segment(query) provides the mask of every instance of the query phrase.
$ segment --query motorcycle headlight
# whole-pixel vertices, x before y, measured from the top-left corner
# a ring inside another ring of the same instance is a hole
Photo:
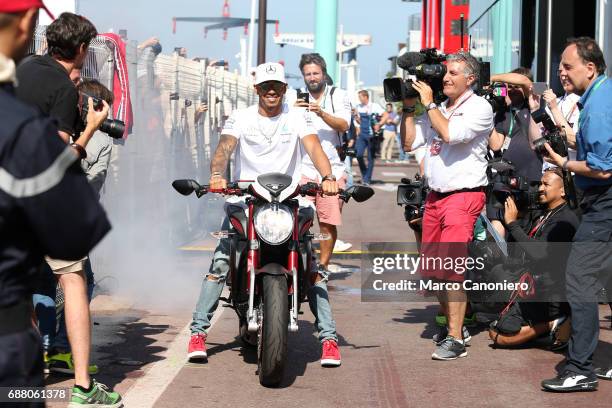
[[[291,212],[286,206],[268,204],[261,207],[255,212],[254,223],[256,231],[261,239],[268,244],[277,245],[283,243],[291,236],[293,229],[293,216]]]

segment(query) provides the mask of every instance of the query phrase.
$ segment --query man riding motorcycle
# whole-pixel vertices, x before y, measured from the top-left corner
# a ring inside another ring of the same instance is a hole
[[[225,189],[228,183],[223,176],[232,153],[236,148],[235,167],[235,180],[255,180],[259,175],[272,172],[280,172],[299,180],[301,175],[302,148],[308,154],[322,178],[321,188],[324,194],[333,195],[338,193],[338,187],[328,159],[321,146],[316,131],[308,117],[298,110],[290,111],[288,105],[282,103],[287,88],[283,66],[276,63],[264,63],[257,67],[255,75],[255,89],[259,97],[259,103],[244,109],[235,110],[226,122],[211,164],[210,189]],[[209,271],[204,278],[191,325],[191,336],[188,349],[189,361],[201,361],[207,358],[205,342],[212,317],[217,306],[229,269],[230,247],[228,238],[221,238],[215,251]],[[322,348],[321,365],[326,366],[340,366],[341,360],[337,344],[337,336],[328,296],[326,271],[320,271],[308,294],[311,309],[315,317]],[[228,230],[229,222],[226,216],[221,229]]]

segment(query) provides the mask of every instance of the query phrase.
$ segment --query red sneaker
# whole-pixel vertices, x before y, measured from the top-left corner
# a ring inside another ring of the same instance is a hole
[[[324,367],[336,367],[341,365],[341,358],[337,343],[336,341],[332,340],[324,340],[322,346],[322,350],[321,365]]]
[[[205,343],[206,337],[206,333],[198,333],[191,336],[188,348],[188,358],[189,362],[206,360],[207,358],[206,347]]]

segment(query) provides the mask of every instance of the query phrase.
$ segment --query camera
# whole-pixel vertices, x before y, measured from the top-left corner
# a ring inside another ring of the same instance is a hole
[[[416,174],[414,180],[407,178],[402,178],[397,190],[397,204],[404,207],[404,214],[405,220],[409,222],[423,216],[424,210],[425,202],[429,189],[426,179]]]
[[[541,109],[531,114],[534,122],[541,124],[544,128],[543,137],[540,138],[534,141],[534,150],[541,155],[547,155],[548,153],[544,145],[544,144],[548,142],[554,152],[564,157],[568,157],[568,152],[567,145],[564,133],[560,131],[553,121],[551,117],[547,114],[545,110]]]
[[[447,57],[443,54],[439,54],[435,48],[423,49],[419,52],[410,52],[403,55],[398,59],[398,65],[419,80],[427,82],[434,92],[434,101],[438,103],[442,102],[446,98],[442,92],[443,87],[442,80],[446,72],[446,66],[441,64]],[[388,78],[383,81],[384,94],[386,102],[399,102],[406,98],[413,98],[419,96],[418,92],[412,88],[412,79],[404,80],[401,78]]]
[[[491,106],[494,114],[495,113],[503,111],[507,108],[506,100],[505,99],[508,94],[508,90],[506,85],[502,83],[492,83],[489,88],[485,90],[483,89],[478,92],[478,95],[483,97]]]
[[[524,177],[516,175],[515,167],[513,163],[504,159],[494,159],[488,162],[487,173],[489,181],[487,189],[487,198],[488,204],[495,208],[504,208],[505,202],[508,197],[512,197],[515,202],[518,209],[523,210],[536,210],[540,209],[539,197],[540,195],[539,189],[540,181],[530,181]]]
[[[102,124],[99,129],[101,131],[107,134],[111,137],[116,139],[120,139],[123,137],[125,130],[125,125],[123,121],[111,119],[106,119]],[[88,110],[88,98],[92,98],[94,110],[98,111],[103,109],[103,103],[102,99],[91,96],[86,94],[82,94],[81,103],[80,107],[82,120],[82,128],[84,129],[86,125],[86,121]]]

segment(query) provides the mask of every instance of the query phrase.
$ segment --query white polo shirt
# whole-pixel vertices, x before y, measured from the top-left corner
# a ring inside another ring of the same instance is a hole
[[[259,175],[272,172],[279,172],[291,176],[294,181],[301,179],[302,148],[300,142],[305,136],[318,133],[312,124],[312,120],[295,110],[290,110],[288,106],[284,103],[282,113],[272,118],[262,116],[258,112],[258,105],[254,105],[244,109],[234,110],[225,123],[222,134],[230,135],[238,139],[235,155],[236,161],[234,180],[255,180]]]
[[[447,109],[447,101],[443,102],[438,109],[449,121],[449,143],[444,143],[432,127],[427,113],[415,119],[416,135],[413,150],[425,144],[424,171],[431,189],[442,193],[458,190],[486,186],[488,182],[486,174],[487,162],[486,156],[489,137],[493,128],[493,115],[492,108],[486,100],[470,90],[463,94],[452,108]]]

